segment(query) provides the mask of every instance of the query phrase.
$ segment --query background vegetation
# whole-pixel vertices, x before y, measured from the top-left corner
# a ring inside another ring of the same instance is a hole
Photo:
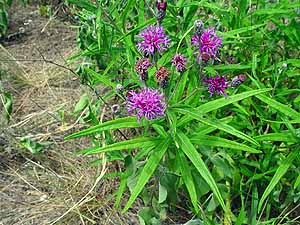
[[[300,5],[299,1],[284,0],[278,1],[251,0],[233,1],[204,1],[189,0],[169,1],[165,17],[162,24],[172,41],[170,48],[158,61],[158,65],[167,67],[173,77],[165,94],[175,92],[174,100],[168,107],[165,118],[152,121],[139,121],[134,117],[128,117],[125,106],[126,96],[116,92],[117,84],[121,84],[125,90],[138,90],[142,85],[134,68],[138,58],[142,57],[136,46],[138,33],[150,24],[155,24],[157,10],[154,1],[101,1],[69,0],[66,4],[72,16],[72,27],[77,29],[77,52],[72,54],[64,66],[71,76],[78,75],[84,89],[74,109],[56,111],[62,125],[65,129],[70,120],[76,120],[82,130],[69,136],[69,138],[88,136],[93,145],[86,149],[86,143],[71,149],[84,148],[76,158],[84,161],[70,166],[74,160],[63,155],[60,164],[64,164],[71,179],[62,186],[54,187],[46,182],[43,186],[55,195],[55,191],[64,189],[72,193],[71,183],[80,189],[70,198],[65,200],[68,206],[62,214],[53,218],[52,223],[65,219],[66,224],[77,219],[84,223],[116,223],[107,219],[110,214],[100,213],[97,208],[104,208],[103,201],[108,202],[114,199],[114,208],[110,205],[111,211],[128,210],[131,206],[142,224],[298,224],[300,195],[299,144],[299,88]],[[194,32],[194,21],[202,19],[205,27],[215,27],[223,42],[219,62],[200,68],[195,62],[190,40]],[[229,81],[240,75],[246,76],[245,81],[237,87],[225,89],[229,97],[217,96],[210,97],[205,85],[200,86],[200,69],[207,76],[223,75]],[[33,137],[29,139],[17,139],[25,149],[39,150],[32,156],[22,151],[22,155],[47,168],[51,152],[39,151],[40,145],[30,140],[37,140]],[[189,58],[188,70],[181,74],[172,69],[170,61],[177,50]],[[14,114],[11,95],[6,91],[1,91],[6,119]],[[102,201],[97,201],[97,185],[111,185],[118,181],[119,190],[104,191]],[[155,75],[156,67],[149,70],[149,86],[156,87]],[[77,185],[75,177],[89,174],[83,184]],[[120,105],[120,113],[111,112],[111,105]],[[133,224],[136,222],[120,220],[124,223]],[[82,195],[83,188],[89,190]],[[54,158],[59,158],[57,151]],[[63,190],[60,197],[65,196]]]

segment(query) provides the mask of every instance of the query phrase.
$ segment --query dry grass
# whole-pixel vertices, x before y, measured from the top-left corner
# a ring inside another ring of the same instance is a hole
[[[113,208],[114,200],[112,195],[118,186],[118,180],[111,180],[99,179],[105,171],[115,169],[113,165],[104,165],[96,167],[87,166],[92,157],[84,157],[75,155],[74,151],[89,146],[89,141],[85,139],[64,141],[64,135],[83,128],[78,119],[72,115],[73,108],[82,93],[86,91],[75,78],[65,70],[54,65],[39,61],[21,61],[25,59],[40,59],[39,53],[35,49],[38,48],[46,58],[53,60],[60,64],[64,63],[64,59],[73,53],[75,44],[75,33],[69,30],[68,25],[53,19],[49,25],[47,18],[41,18],[36,12],[36,6],[31,6],[25,10],[19,8],[13,16],[18,21],[22,17],[24,21],[29,17],[33,21],[27,37],[19,43],[14,43],[1,50],[0,61],[1,69],[7,73],[3,82],[6,90],[12,92],[14,99],[14,109],[10,123],[0,128],[0,224],[10,225],[48,224],[138,224],[133,212],[122,215]],[[34,155],[20,145],[20,141],[23,137],[27,137],[35,141],[46,145],[43,153]],[[48,22],[47,28],[44,34],[35,33],[45,27]],[[61,31],[66,35],[61,37]],[[101,156],[93,156],[94,159]]]

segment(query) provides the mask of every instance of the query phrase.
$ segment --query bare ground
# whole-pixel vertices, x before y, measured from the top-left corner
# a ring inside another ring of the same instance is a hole
[[[65,63],[65,59],[76,51],[76,30],[70,30],[70,23],[59,19],[40,16],[38,5],[30,5],[25,8],[14,5],[10,13],[10,34],[18,33],[21,29],[26,31],[5,42],[0,54],[0,70],[4,73],[1,82],[5,90],[11,92],[13,96],[13,111],[10,122],[6,124],[1,118],[0,123],[0,224],[7,225],[46,224],[138,224],[134,210],[124,215],[115,210],[113,206],[114,202],[111,195],[116,189],[118,184],[116,180],[109,180],[102,179],[97,183],[95,179],[109,167],[107,166],[91,167],[86,164],[91,159],[75,155],[74,151],[89,146],[89,141],[84,139],[69,141],[64,141],[64,136],[83,127],[71,113],[81,94],[87,91],[80,85],[80,81],[68,71],[60,67],[44,62],[42,57],[62,65]],[[27,149],[21,146],[20,141],[26,137],[45,146],[43,153],[34,155]],[[5,110],[0,103],[0,112]]]

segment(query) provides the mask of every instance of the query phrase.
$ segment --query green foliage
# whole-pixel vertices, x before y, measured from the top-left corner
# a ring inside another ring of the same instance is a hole
[[[8,18],[8,11],[7,13],[8,8],[12,5],[13,1],[14,0],[0,0],[0,37],[4,36],[6,34],[8,26],[9,19]],[[20,0],[21,3],[26,4],[27,2],[27,0]]]
[[[20,140],[20,142],[21,146],[28,150],[33,154],[37,154],[43,151],[44,147],[44,144],[39,143],[27,137],[25,137]]]
[[[77,71],[83,83],[96,90],[101,83],[108,91],[95,100],[83,96],[75,107],[74,113],[86,111],[89,116],[85,121],[87,128],[68,136],[67,139],[89,136],[95,146],[79,151],[83,155],[105,153],[108,161],[121,160],[124,166],[122,173],[113,174],[121,177],[119,189],[116,194],[116,207],[119,207],[123,193],[129,189],[130,196],[122,212],[126,212],[140,196],[146,206],[138,212],[141,224],[162,224],[167,218],[167,211],[174,211],[177,204],[194,213],[194,218],[184,223],[189,224],[291,224],[298,218],[287,212],[300,203],[299,139],[300,129],[299,85],[300,63],[299,59],[300,33],[299,10],[300,6],[297,1],[247,1],[200,1],[192,0],[168,1],[167,13],[162,25],[172,40],[171,48],[163,54],[151,58],[156,64],[156,68],[149,69],[149,79],[145,85],[158,88],[154,78],[157,67],[164,66],[171,72],[169,86],[163,91],[166,97],[167,108],[165,117],[149,121],[127,115],[124,105],[127,96],[117,91],[117,84],[121,84],[126,91],[144,87],[134,69],[137,58],[143,57],[136,47],[137,35],[143,28],[156,22],[153,16],[153,9],[156,13],[154,1],[110,1],[100,0],[95,2],[68,0],[78,8],[78,42],[79,52],[69,59],[70,63],[80,60]],[[201,18],[206,27],[217,27],[218,33],[224,39],[219,62],[200,65],[195,61],[190,41],[194,31],[194,21]],[[201,81],[202,73],[206,76],[225,75],[228,82],[237,76],[243,75],[247,78],[240,86],[226,89],[227,97],[211,97]],[[169,61],[177,51],[185,55],[189,58],[188,69],[183,73],[176,72]],[[118,104],[122,109],[103,122],[101,115],[112,104]],[[91,163],[95,166],[102,160]],[[188,198],[187,204],[181,203]]]
[[[0,104],[1,114],[0,116],[4,118],[5,119],[5,123],[7,123],[10,121],[12,112],[13,110],[13,97],[11,93],[5,89],[5,87],[2,82],[2,79],[6,76],[7,76],[6,71],[0,70]],[[2,119],[1,117],[0,119]]]

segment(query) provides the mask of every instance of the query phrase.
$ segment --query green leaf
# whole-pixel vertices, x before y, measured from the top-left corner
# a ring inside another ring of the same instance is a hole
[[[252,15],[272,15],[272,16],[276,14],[284,14],[289,15],[294,12],[292,10],[280,9],[257,9],[259,10],[255,10]]]
[[[213,192],[216,199],[220,204],[224,211],[226,211],[226,207],[223,199],[215,181],[213,177],[208,169],[205,164],[200,155],[195,148],[188,138],[182,131],[178,130],[177,129],[176,139],[181,149],[185,154],[191,161],[196,168],[200,174],[210,187]]]
[[[222,70],[227,72],[230,71],[236,71],[243,70],[251,68],[251,65],[247,65],[235,64],[229,64],[227,65],[214,65],[212,68],[216,70]]]
[[[200,211],[197,203],[197,194],[194,181],[189,167],[187,159],[184,157],[186,157],[182,151],[178,151],[178,155],[180,160],[180,167],[183,181],[187,189],[191,199],[191,201],[196,212]]]
[[[287,133],[272,133],[261,135],[254,137],[255,140],[260,141],[272,141],[285,142],[296,143],[297,141],[292,134],[285,132]]]
[[[74,113],[78,113],[81,112],[88,106],[89,102],[89,98],[87,94],[85,94],[81,96],[80,99],[75,106],[74,111]]]
[[[13,108],[13,102],[12,95],[10,93],[6,92],[3,92],[5,93],[0,95],[0,99],[2,103],[3,105],[4,103],[4,115],[8,122],[10,120]]]
[[[20,142],[22,146],[28,150],[33,154],[35,154],[39,153],[44,149],[44,145],[41,144],[29,138],[22,138]]]
[[[102,147],[93,147],[82,150],[77,153],[80,154],[87,154],[85,155],[91,154],[95,154],[105,152],[117,151],[122,150],[127,150],[141,148],[149,148],[155,146],[160,142],[162,141],[162,139],[156,138],[142,137],[138,137],[140,138],[136,138],[124,141],[119,142],[109,145]]]
[[[100,74],[91,69],[87,68],[85,68],[85,70],[87,73],[95,78],[95,82],[99,82],[104,84],[109,87],[112,87],[114,89],[116,88],[116,84],[110,81],[111,80],[104,76],[113,65],[115,63],[114,59],[109,65],[104,72],[104,74]]]
[[[258,199],[258,193],[257,186],[254,186],[252,192],[251,210],[250,216],[249,221],[250,219],[250,224],[253,225],[257,225],[257,217],[258,209],[257,211]]]
[[[285,115],[291,117],[289,118],[295,119],[295,120],[300,118],[300,113],[291,108],[287,105],[281,103],[262,94],[254,96],[268,105],[272,107]]]
[[[300,174],[299,174],[295,181],[293,186],[294,190],[299,186],[300,182]]]
[[[177,108],[173,108],[173,110],[174,110],[181,113],[186,114],[199,121],[204,124],[209,125],[216,128],[224,131],[242,139],[250,142],[258,146],[259,146],[259,143],[255,140],[242,132],[239,131],[233,127],[216,119],[212,120],[205,118],[204,118],[200,115],[198,110],[189,109]]]
[[[138,122],[136,117],[126,117],[124,118],[119,118],[114,120],[108,121],[103,123],[89,128],[70,135],[64,138],[66,139],[66,140],[74,138],[76,138],[89,135],[92,134],[101,132],[106,130],[110,130],[124,128],[131,128],[142,127],[143,125],[143,123],[142,122]]]
[[[158,202],[161,204],[162,203],[166,200],[168,192],[167,191],[166,187],[164,187],[159,181],[159,198]]]
[[[154,149],[152,154],[146,162],[146,163],[138,179],[137,183],[132,192],[130,197],[123,210],[122,213],[125,213],[131,206],[134,202],[135,200],[143,189],[146,184],[149,180],[156,169],[161,160],[168,148],[170,140],[169,138],[168,138],[163,141],[160,141],[160,145],[159,143],[155,149]]]
[[[191,220],[184,224],[185,225],[204,225],[204,224],[201,220],[197,219],[193,220]]]
[[[183,95],[184,91],[187,81],[188,75],[188,71],[184,72],[186,73],[181,74],[179,78],[177,79],[180,79],[177,89],[175,89],[173,90],[174,94],[174,97],[173,98],[176,103]],[[172,99],[169,100],[172,101]]]
[[[261,27],[265,25],[265,23],[261,24],[253,25],[250,26],[237,29],[228,31],[223,33],[221,33],[221,35],[224,39],[231,38],[236,38],[236,36],[234,35],[240,34],[242,33],[251,31]]]
[[[136,3],[136,1],[134,0],[128,0],[127,3],[127,4],[123,11],[122,10],[121,18],[122,24],[122,28],[125,32],[125,29],[126,31],[125,24],[127,20],[127,18],[130,14],[129,12],[131,11]]]
[[[139,4],[138,9],[139,13],[138,11],[138,24],[140,24],[144,23],[145,17],[145,1],[143,0],[139,0],[138,3]]]
[[[260,212],[262,208],[264,202],[268,196],[275,187],[276,185],[287,171],[291,166],[294,159],[298,156],[299,152],[299,149],[295,148],[292,152],[290,152],[288,156],[283,160],[281,164],[276,171],[273,177],[265,190],[261,198],[260,199],[258,206],[258,211]]]
[[[117,210],[119,208],[122,197],[123,194],[126,189],[127,179],[126,173],[125,176],[123,173],[121,176],[121,179],[117,193],[116,200],[114,206]]]
[[[121,201],[122,196],[125,190],[126,190],[127,178],[131,176],[131,177],[133,176],[134,177],[135,176],[136,168],[136,164],[134,159],[129,155],[124,160],[126,171],[122,173],[121,177],[121,181],[117,193],[115,204],[115,208],[118,209]]]
[[[168,135],[163,126],[157,124],[153,124],[152,126],[153,128],[161,137],[166,138]]]
[[[198,113],[199,114],[203,114],[216,110],[225,106],[244,99],[249,97],[253,96],[272,90],[271,88],[267,88],[269,89],[264,89],[248,91],[243,93],[234,95],[229,97],[230,98],[223,98],[211,101],[200,106],[196,108],[196,110]],[[186,115],[186,116],[179,120],[177,125],[180,126],[184,125],[191,120],[192,120],[190,116]]]
[[[102,7],[99,5],[97,10],[96,25],[97,40],[99,52],[101,51],[101,38],[102,40],[101,34],[103,33],[102,30],[102,25],[103,23],[101,21],[102,11]]]
[[[142,29],[148,25],[155,22],[157,20],[154,18],[152,18],[146,21],[142,24],[141,24],[128,32],[117,40],[116,42],[119,42],[128,36],[132,34],[137,32],[138,31]]]
[[[75,0],[68,0],[68,3],[70,3],[82,8],[86,9],[87,11],[92,12],[96,14],[97,10],[97,7],[95,5],[88,1],[84,0],[79,0],[81,1]]]
[[[191,138],[190,139],[191,142],[195,144],[207,146],[211,146],[218,147],[235,149],[252,153],[261,153],[261,151],[240,143],[226,139],[215,136],[201,135],[196,135]]]

